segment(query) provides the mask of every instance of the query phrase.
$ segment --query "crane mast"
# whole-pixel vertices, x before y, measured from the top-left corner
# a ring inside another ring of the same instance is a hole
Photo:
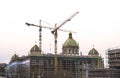
[[[42,32],[41,21],[40,19],[39,26],[40,26],[39,29],[39,48],[41,49],[40,52],[41,54],[42,52],[42,37],[41,36]]]
[[[34,24],[27,23],[27,22],[25,24],[29,26],[39,27],[39,47],[41,50],[40,50],[40,53],[42,53],[42,35],[41,34],[42,34],[42,27],[47,28],[47,27],[44,26],[41,26],[41,20],[39,21],[39,25],[34,25]],[[48,27],[49,28],[49,27]]]

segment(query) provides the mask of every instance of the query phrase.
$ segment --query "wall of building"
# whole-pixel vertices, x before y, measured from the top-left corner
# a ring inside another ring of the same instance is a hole
[[[116,68],[120,69],[120,49],[112,49],[108,50],[108,59],[109,67],[112,68]]]
[[[7,67],[7,76],[9,76],[9,78],[35,78],[39,77],[44,78],[56,78],[57,75],[57,78],[87,78],[88,76],[88,71],[91,69],[96,69],[98,64],[98,58],[94,57],[93,59],[93,57],[83,56],[71,56],[57,55],[57,70],[55,73],[55,68],[54,55],[43,55],[39,56],[29,56],[29,58],[20,60],[18,59],[17,59],[9,64]],[[21,56],[20,58],[22,58]]]

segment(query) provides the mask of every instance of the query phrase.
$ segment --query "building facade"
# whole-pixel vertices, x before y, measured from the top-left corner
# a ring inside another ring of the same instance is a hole
[[[6,73],[5,68],[7,65],[6,63],[0,63],[0,76],[5,76],[6,75],[5,71]]]
[[[12,56],[11,60],[8,66],[7,67],[7,77],[10,78],[88,78],[90,69],[91,70],[94,70],[99,68],[103,68],[103,66],[104,66],[102,57],[100,56],[99,55],[98,51],[94,48],[90,50],[87,56],[81,55],[79,55],[79,44],[73,39],[72,34],[73,33],[69,33],[69,37],[68,38],[62,46],[62,54],[57,54],[57,68],[55,71],[55,55],[53,54],[41,54],[40,52],[41,49],[36,45],[33,46],[30,50],[30,54],[27,56],[20,57],[17,55],[16,54]]]
[[[89,73],[89,78],[120,78],[120,49],[118,48],[112,48],[108,50],[107,53],[108,60],[109,68],[101,69],[90,70]]]
[[[120,69],[120,49],[118,48],[116,49],[109,49],[108,52],[108,63],[110,68],[115,68]]]

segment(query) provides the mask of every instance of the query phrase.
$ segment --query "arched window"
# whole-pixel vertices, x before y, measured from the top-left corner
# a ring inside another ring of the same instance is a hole
[[[69,49],[69,53],[71,53],[71,49]]]
[[[78,53],[78,51],[79,50],[75,49],[75,53]]]
[[[72,51],[73,55],[75,53],[73,48]]]

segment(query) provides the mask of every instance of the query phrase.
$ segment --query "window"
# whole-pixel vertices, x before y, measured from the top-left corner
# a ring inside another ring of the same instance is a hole
[[[71,49],[69,49],[69,53],[71,53]]]

